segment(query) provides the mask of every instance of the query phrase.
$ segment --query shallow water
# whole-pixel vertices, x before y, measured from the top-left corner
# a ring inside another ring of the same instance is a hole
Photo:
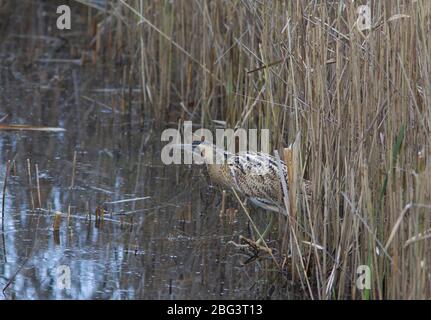
[[[129,88],[121,79],[126,64],[115,65],[67,62],[54,59],[74,59],[70,49],[50,26],[53,22],[46,13],[55,12],[54,7],[43,1],[32,1],[2,29],[0,48],[0,114],[10,116],[3,122],[62,127],[67,130],[62,133],[34,132],[0,132],[0,180],[3,189],[8,160],[12,162],[5,192],[4,215],[0,243],[0,286],[5,290],[2,299],[135,299],[290,298],[285,283],[265,260],[241,266],[246,259],[226,244],[231,240],[237,241],[240,234],[249,235],[247,220],[233,196],[229,196],[227,208],[239,209],[235,215],[220,217],[220,189],[210,186],[203,167],[192,166],[165,166],[160,159],[160,127],[153,119],[123,112],[129,103],[141,103],[139,87]],[[67,42],[79,47],[85,34],[84,25],[69,34]],[[54,211],[60,211],[62,216],[59,233],[53,231]],[[97,207],[104,210],[103,218],[96,218]],[[140,199],[119,203],[108,203],[135,198]],[[28,163],[32,175],[29,182]]]

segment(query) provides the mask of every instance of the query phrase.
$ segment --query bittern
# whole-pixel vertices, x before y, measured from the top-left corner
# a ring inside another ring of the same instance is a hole
[[[212,182],[224,188],[232,188],[243,195],[253,204],[266,210],[272,211],[287,215],[282,184],[282,178],[285,181],[288,189],[288,169],[284,162],[266,153],[248,152],[231,153],[205,141],[201,142],[193,142],[193,148],[194,152],[199,154],[206,165],[210,177]],[[269,224],[255,244],[260,244],[272,228],[273,222],[273,215],[271,215]],[[308,182],[304,180],[306,189],[309,190]]]

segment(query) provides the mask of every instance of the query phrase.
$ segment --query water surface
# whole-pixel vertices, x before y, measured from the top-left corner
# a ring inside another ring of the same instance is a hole
[[[115,63],[81,63],[76,52],[86,50],[88,38],[85,23],[79,24],[65,38],[52,28],[55,6],[44,1],[24,2],[2,30],[0,48],[0,116],[10,115],[2,122],[61,127],[67,130],[62,133],[32,132],[0,132],[0,181],[3,189],[8,160],[11,164],[5,194],[3,229],[0,241],[0,287],[5,288],[2,299],[201,299],[289,298],[286,284],[266,259],[242,266],[246,258],[226,244],[231,240],[237,241],[240,234],[249,235],[247,220],[233,196],[228,197],[229,215],[220,216],[220,190],[210,185],[203,166],[165,166],[160,159],[160,131],[169,125],[156,123],[151,115],[129,114],[131,104],[142,104],[139,83],[133,86],[123,81],[124,68],[131,67],[126,60]],[[52,231],[55,211],[63,213],[59,232]],[[70,269],[70,288],[63,288],[59,276]],[[111,203],[134,198],[140,198],[135,201]],[[104,212],[103,217],[97,217],[95,212]]]

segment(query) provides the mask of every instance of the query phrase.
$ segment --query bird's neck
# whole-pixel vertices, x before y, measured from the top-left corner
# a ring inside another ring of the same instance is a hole
[[[207,163],[207,166],[208,172],[212,180],[213,180],[217,183],[221,183],[224,181],[226,174],[227,164],[227,160],[232,154],[221,149],[216,147],[215,146],[213,150],[214,154],[212,163]]]
[[[215,166],[222,167],[226,162],[226,161],[231,155],[229,152],[225,151],[222,149],[215,146],[214,145],[213,152],[213,162],[210,164]]]

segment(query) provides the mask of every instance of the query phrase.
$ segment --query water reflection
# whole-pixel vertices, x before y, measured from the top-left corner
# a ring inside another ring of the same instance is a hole
[[[0,132],[0,181],[4,182],[8,160],[12,163],[5,196],[4,241],[0,239],[0,287],[5,288],[3,299],[157,299],[266,298],[271,292],[272,298],[289,297],[281,277],[276,288],[262,279],[279,277],[265,261],[242,267],[243,257],[237,255],[226,245],[228,241],[248,232],[246,220],[239,212],[234,219],[219,218],[219,192],[208,186],[201,167],[164,166],[160,160],[160,132],[153,120],[122,112],[126,98],[129,103],[142,103],[139,88],[126,88],[118,74],[122,74],[124,66],[86,65],[45,62],[52,57],[71,59],[69,51],[61,47],[62,41],[50,29],[46,19],[34,20],[30,34],[18,20],[11,22],[2,37],[0,52],[2,59],[0,78],[0,115],[9,114],[9,122],[63,127],[68,130],[63,133],[23,132]],[[58,283],[58,266],[70,267],[70,289],[63,289]],[[35,1],[21,14],[38,17],[48,7],[44,2]],[[54,211],[60,211],[62,215],[59,233],[53,231]],[[115,200],[150,197],[136,201],[109,204]],[[38,167],[39,190],[37,187],[36,163]],[[103,216],[94,216],[98,207]],[[76,168],[72,163],[76,151]],[[232,200],[229,206],[238,207]]]

